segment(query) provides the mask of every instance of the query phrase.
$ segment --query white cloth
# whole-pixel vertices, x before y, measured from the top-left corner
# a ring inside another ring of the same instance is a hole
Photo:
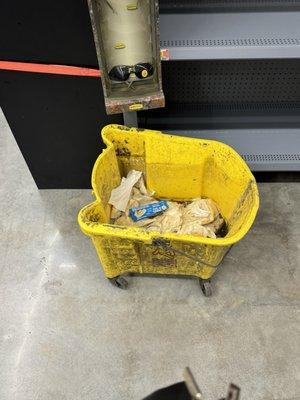
[[[109,200],[109,204],[113,205],[117,210],[125,212],[130,198],[133,187],[138,181],[142,175],[141,171],[132,170],[128,173],[126,178],[122,177],[121,183],[118,187],[112,190],[111,195]]]

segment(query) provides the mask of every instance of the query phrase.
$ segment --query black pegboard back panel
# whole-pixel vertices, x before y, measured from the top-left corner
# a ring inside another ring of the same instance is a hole
[[[227,46],[235,46],[233,47],[243,46],[295,46],[293,45],[300,46],[300,38],[268,38],[264,37],[262,38],[249,38],[245,39],[241,38],[237,39],[190,39],[160,40],[161,47],[185,47],[189,46],[198,47],[204,47]]]
[[[122,115],[106,116],[100,80],[94,78],[57,75],[39,74],[11,71],[0,71],[0,104],[24,158],[38,187],[42,189],[67,188],[90,188],[92,167],[97,157],[105,146],[101,140],[100,129],[104,126],[112,123],[123,124]]]
[[[291,11],[300,10],[300,0],[228,0],[224,1],[220,0],[159,0],[160,8],[160,13],[193,12],[230,12],[253,11],[280,11],[284,10]]]
[[[300,59],[269,59],[265,60],[208,60],[186,61],[170,61],[162,63],[163,85],[166,101],[166,107],[161,109],[139,112],[139,122],[141,127],[160,129],[206,129],[280,127],[296,128],[300,126]]]
[[[279,107],[292,103],[300,103],[300,59],[285,59],[273,60],[226,60],[172,61],[163,63],[163,84],[167,105],[189,104],[192,106],[199,105],[223,106],[251,104],[260,106],[264,104],[275,104]]]

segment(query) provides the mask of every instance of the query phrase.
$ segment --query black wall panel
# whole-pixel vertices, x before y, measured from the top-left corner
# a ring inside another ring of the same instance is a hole
[[[262,127],[262,117],[266,117],[263,123],[265,128],[278,127],[300,127],[300,59],[259,59],[257,60],[208,60],[170,61],[162,63],[163,88],[166,100],[166,107],[162,109],[151,110],[139,113],[140,127],[152,127],[156,129],[200,129],[247,128]]]
[[[271,59],[267,60],[211,60],[167,62],[163,63],[163,70],[164,86],[164,92],[169,103],[176,104],[226,105],[235,104],[245,105],[250,104],[260,107],[264,104],[276,104],[280,106],[287,104],[300,103],[300,59]]]
[[[100,80],[96,78],[89,78],[1,71],[0,72],[0,103],[14,135],[33,176],[39,188],[90,188],[91,171],[95,160],[103,148],[103,144],[100,137],[100,127],[110,123],[123,123],[120,115],[109,117],[105,113],[100,88]]]
[[[0,60],[25,61],[62,64],[92,66],[97,67],[97,61],[87,4],[87,0],[45,0],[41,1],[33,0],[0,0]]]
[[[100,79],[19,72],[0,71],[0,104],[31,172],[39,188],[85,188],[90,187],[91,170],[95,159],[103,147],[99,133],[101,127],[109,123],[123,123],[122,115],[107,117],[105,110]],[[0,0],[0,60],[61,64],[98,68],[92,32],[86,0],[45,0],[41,1],[31,0],[22,1]]]

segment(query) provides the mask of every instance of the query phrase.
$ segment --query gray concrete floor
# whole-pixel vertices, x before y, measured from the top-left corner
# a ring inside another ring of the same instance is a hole
[[[0,179],[1,210],[0,277],[1,310],[0,335],[1,340],[0,400],[58,400],[139,399],[158,388],[180,380],[183,368],[188,365],[192,368],[207,400],[215,400],[225,393],[228,384],[232,381],[242,387],[242,400],[300,400],[299,298],[300,188],[300,183],[260,183],[261,207],[255,226],[243,241],[234,247],[214,279],[214,297],[209,299],[202,297],[196,279],[146,278],[132,277],[129,291],[122,291],[113,287],[105,280],[92,244],[79,230],[76,220],[78,210],[91,200],[91,192],[84,190],[64,190],[38,191],[4,118],[1,116],[0,135],[1,162]]]

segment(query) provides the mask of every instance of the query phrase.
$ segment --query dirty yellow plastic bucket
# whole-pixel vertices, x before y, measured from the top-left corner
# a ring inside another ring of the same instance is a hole
[[[115,125],[109,125],[102,129],[102,138],[107,147],[97,159],[92,172],[92,185],[96,200],[79,211],[78,222],[83,232],[91,237],[101,262],[106,277],[111,279],[116,285],[123,286],[124,281],[117,280],[124,273],[188,275],[199,277],[201,281],[201,287],[205,294],[210,295],[211,289],[207,281],[214,273],[231,246],[241,240],[253,224],[259,205],[259,195],[255,179],[243,159],[230,147],[220,142],[169,135],[156,131],[138,129]],[[122,178],[132,169],[144,171],[148,190],[154,191],[157,198],[177,200],[190,200],[201,197],[211,198],[217,203],[228,226],[228,232],[225,237],[216,239],[182,234],[148,232],[140,228],[115,226],[110,224],[110,206],[108,202],[112,190],[120,184]]]

